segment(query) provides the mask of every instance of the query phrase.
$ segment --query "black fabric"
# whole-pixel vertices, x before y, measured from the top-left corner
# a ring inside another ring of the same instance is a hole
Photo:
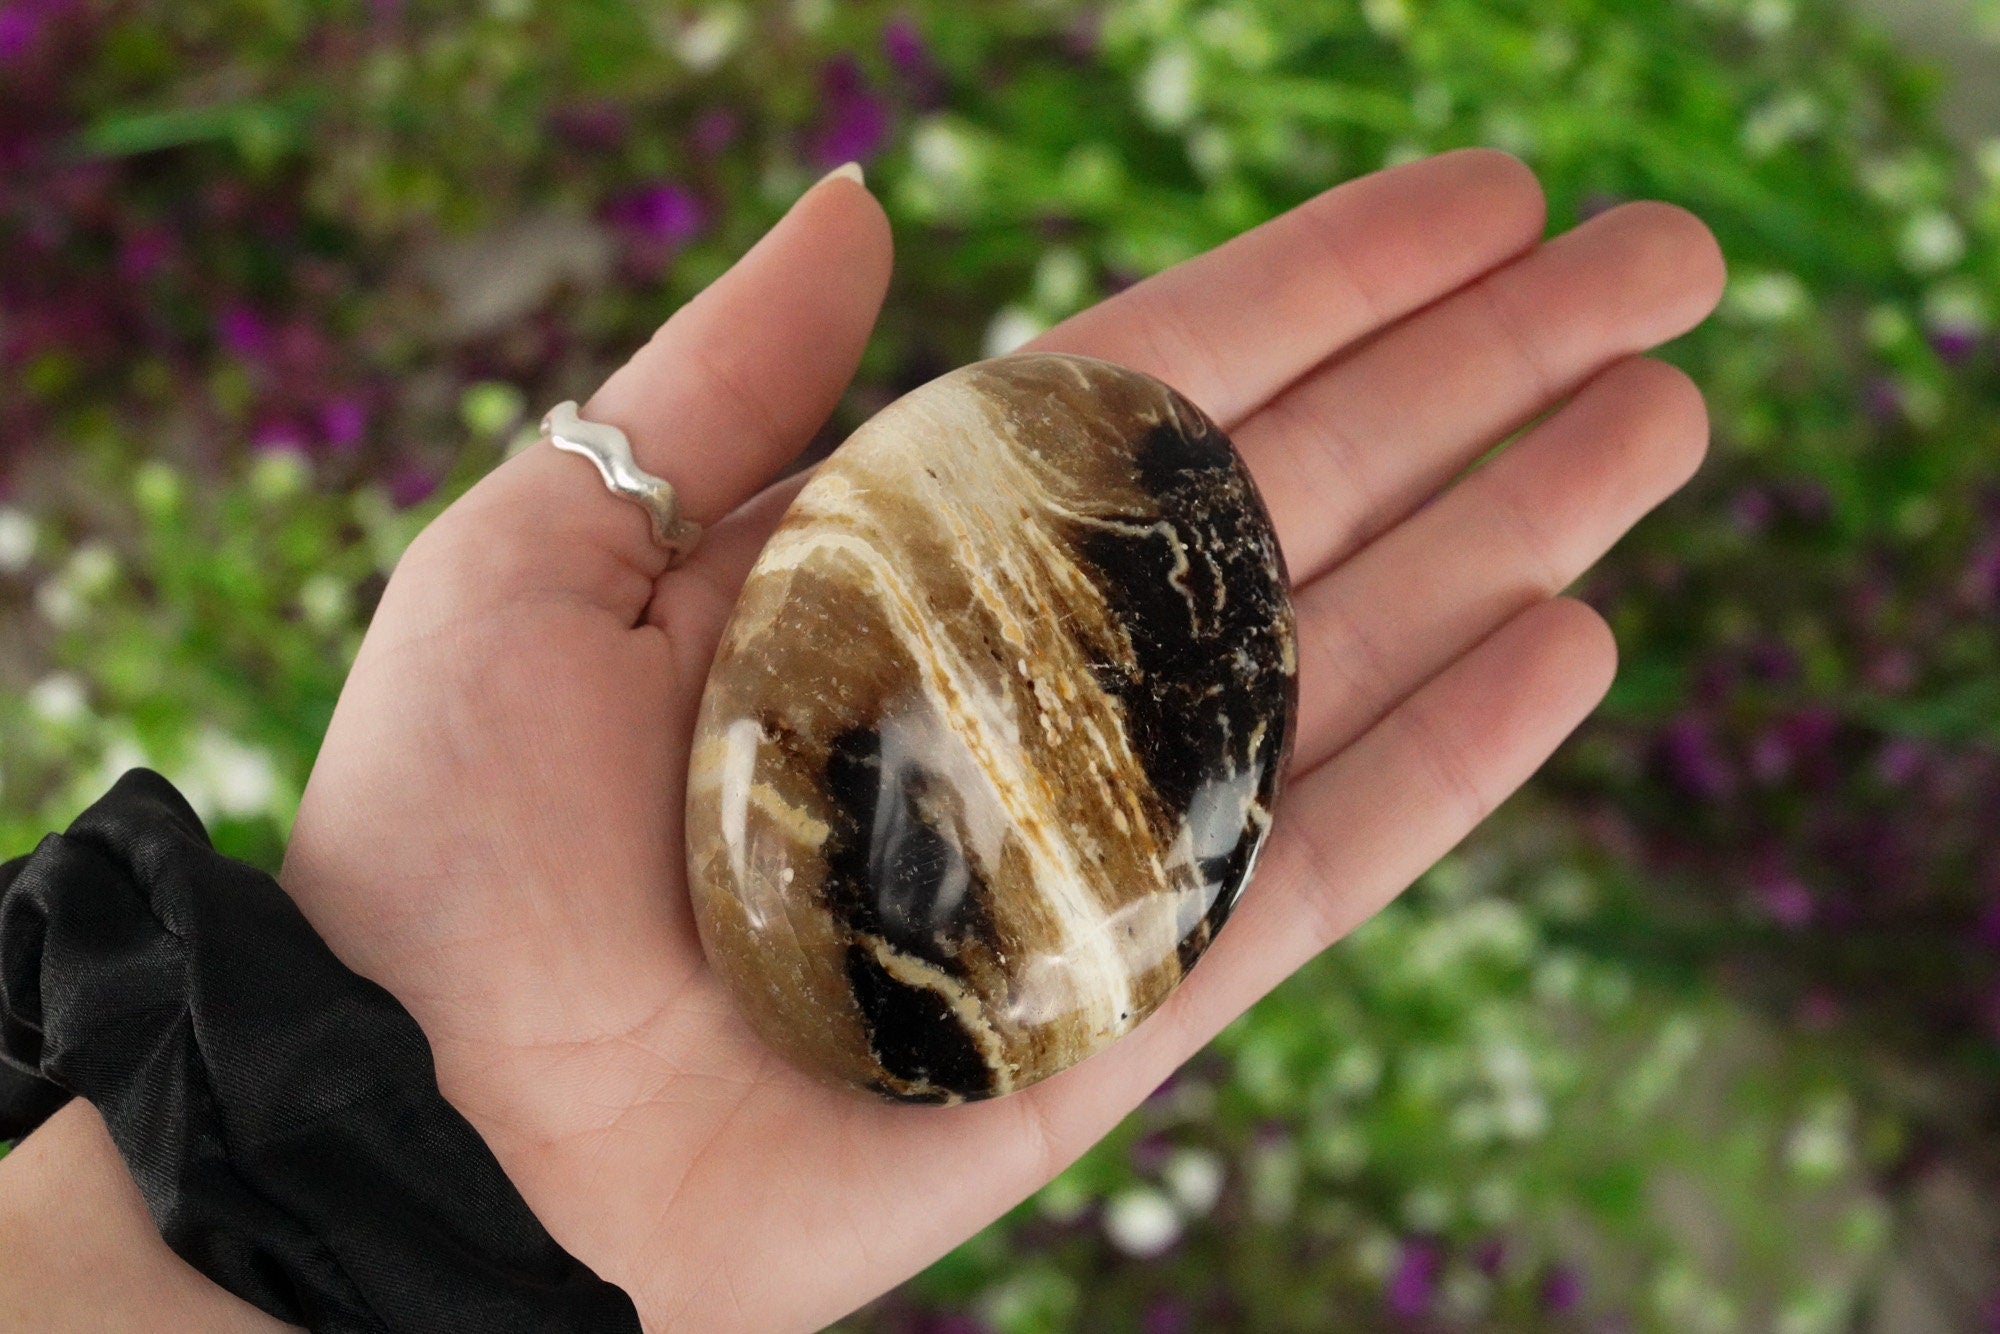
[[[164,778],[134,770],[69,829],[0,873],[0,1055],[16,1067],[0,1085],[0,1123],[12,1134],[47,1116],[71,1092],[99,1108],[166,1241],[198,1270],[269,1313],[320,1332],[634,1334],[640,1327],[631,1299],[566,1253],[541,1227],[474,1129],[438,1092],[430,1049],[416,1022],[386,991],[342,966],[271,877],[214,852],[197,816]]]

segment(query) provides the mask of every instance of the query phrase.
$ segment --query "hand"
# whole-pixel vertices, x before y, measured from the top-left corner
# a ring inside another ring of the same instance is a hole
[[[703,962],[687,901],[681,840],[684,774],[698,691],[737,587],[797,485],[774,479],[829,415],[854,370],[890,276],[889,226],[867,190],[842,178],[819,185],[737,267],[683,309],[586,405],[585,416],[619,425],[710,533],[694,561],[669,574],[639,510],[608,495],[586,462],[538,444],[496,470],[426,530],[396,571],[341,700],[297,822],[284,882],[338,954],[401,998],[431,1037],[442,1082],[560,1242],[634,1296],[649,1328],[772,1331],[817,1328],[912,1274],[1050,1179],[1249,1004],[1404,888],[1522,782],[1599,700],[1614,671],[1610,632],[1590,609],[1556,595],[1697,467],[1707,440],[1701,395],[1680,372],[1634,354],[1697,323],[1718,299],[1723,268],[1711,237],[1685,212],[1646,203],[1614,210],[1545,245],[1540,189],[1512,158],[1474,149],[1360,179],[1066,322],[1037,345],[1120,361],[1170,381],[1228,428],[1261,483],[1297,584],[1303,691],[1294,771],[1257,879],[1219,942],[1162,1010],[1109,1052],[1012,1098],[946,1109],[892,1106],[812,1082],[764,1051]],[[1493,460],[1459,478],[1492,444],[1559,403],[1564,405]]]

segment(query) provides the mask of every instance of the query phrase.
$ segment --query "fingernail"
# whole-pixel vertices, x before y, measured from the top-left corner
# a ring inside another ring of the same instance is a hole
[[[814,189],[837,178],[842,178],[850,180],[866,189],[866,182],[860,162],[851,161],[834,169],[816,183]]]

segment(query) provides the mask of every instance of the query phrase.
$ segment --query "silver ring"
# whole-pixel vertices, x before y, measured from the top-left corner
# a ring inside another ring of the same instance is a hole
[[[553,407],[542,421],[542,434],[558,449],[583,456],[594,464],[609,490],[640,505],[650,516],[654,541],[669,554],[669,569],[687,560],[699,543],[703,531],[700,525],[681,517],[678,497],[671,484],[641,469],[637,464],[627,435],[616,427],[582,419],[575,401],[566,401]]]

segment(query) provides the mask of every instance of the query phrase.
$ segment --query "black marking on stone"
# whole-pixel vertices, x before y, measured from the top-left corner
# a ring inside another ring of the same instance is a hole
[[[1102,663],[1094,667],[1099,683],[1124,705],[1130,743],[1170,821],[1185,819],[1200,786],[1254,765],[1261,769],[1254,797],[1269,810],[1285,757],[1297,681],[1284,669],[1286,636],[1290,631],[1282,561],[1264,504],[1226,437],[1189,408],[1183,414],[1198,427],[1186,432],[1170,421],[1148,429],[1132,451],[1138,481],[1187,549],[1188,568],[1175,586],[1175,550],[1157,531],[1138,536],[1093,525],[1077,527],[1073,539],[1099,576],[1099,587],[1131,643],[1136,664],[1128,670]],[[1224,887],[1207,919],[1211,932],[1227,918],[1260,834],[1248,821],[1231,851],[1203,863],[1204,877]],[[1185,966],[1200,952],[1206,933],[1196,932],[1182,952]],[[1254,755],[1245,753],[1245,743],[1261,721],[1266,729]],[[1214,598],[1218,576],[1227,594],[1218,610]]]
[[[961,955],[974,944],[990,945],[994,937],[985,883],[954,840],[926,820],[926,802],[941,782],[920,766],[905,761],[885,769],[879,732],[871,728],[854,728],[835,738],[828,751],[821,786],[830,803],[831,829],[825,847],[827,870],[824,893],[828,909],[854,935],[878,935],[899,952],[919,958],[955,976],[965,976]]]
[[[879,1064],[893,1079],[971,1098],[990,1097],[994,1091],[992,1070],[944,997],[928,988],[909,985],[891,976],[866,945],[858,942],[848,947],[846,958],[848,982],[867,1026],[869,1046]],[[943,1096],[912,1096],[890,1085],[885,1091],[896,1097],[912,1101],[943,1101]]]

